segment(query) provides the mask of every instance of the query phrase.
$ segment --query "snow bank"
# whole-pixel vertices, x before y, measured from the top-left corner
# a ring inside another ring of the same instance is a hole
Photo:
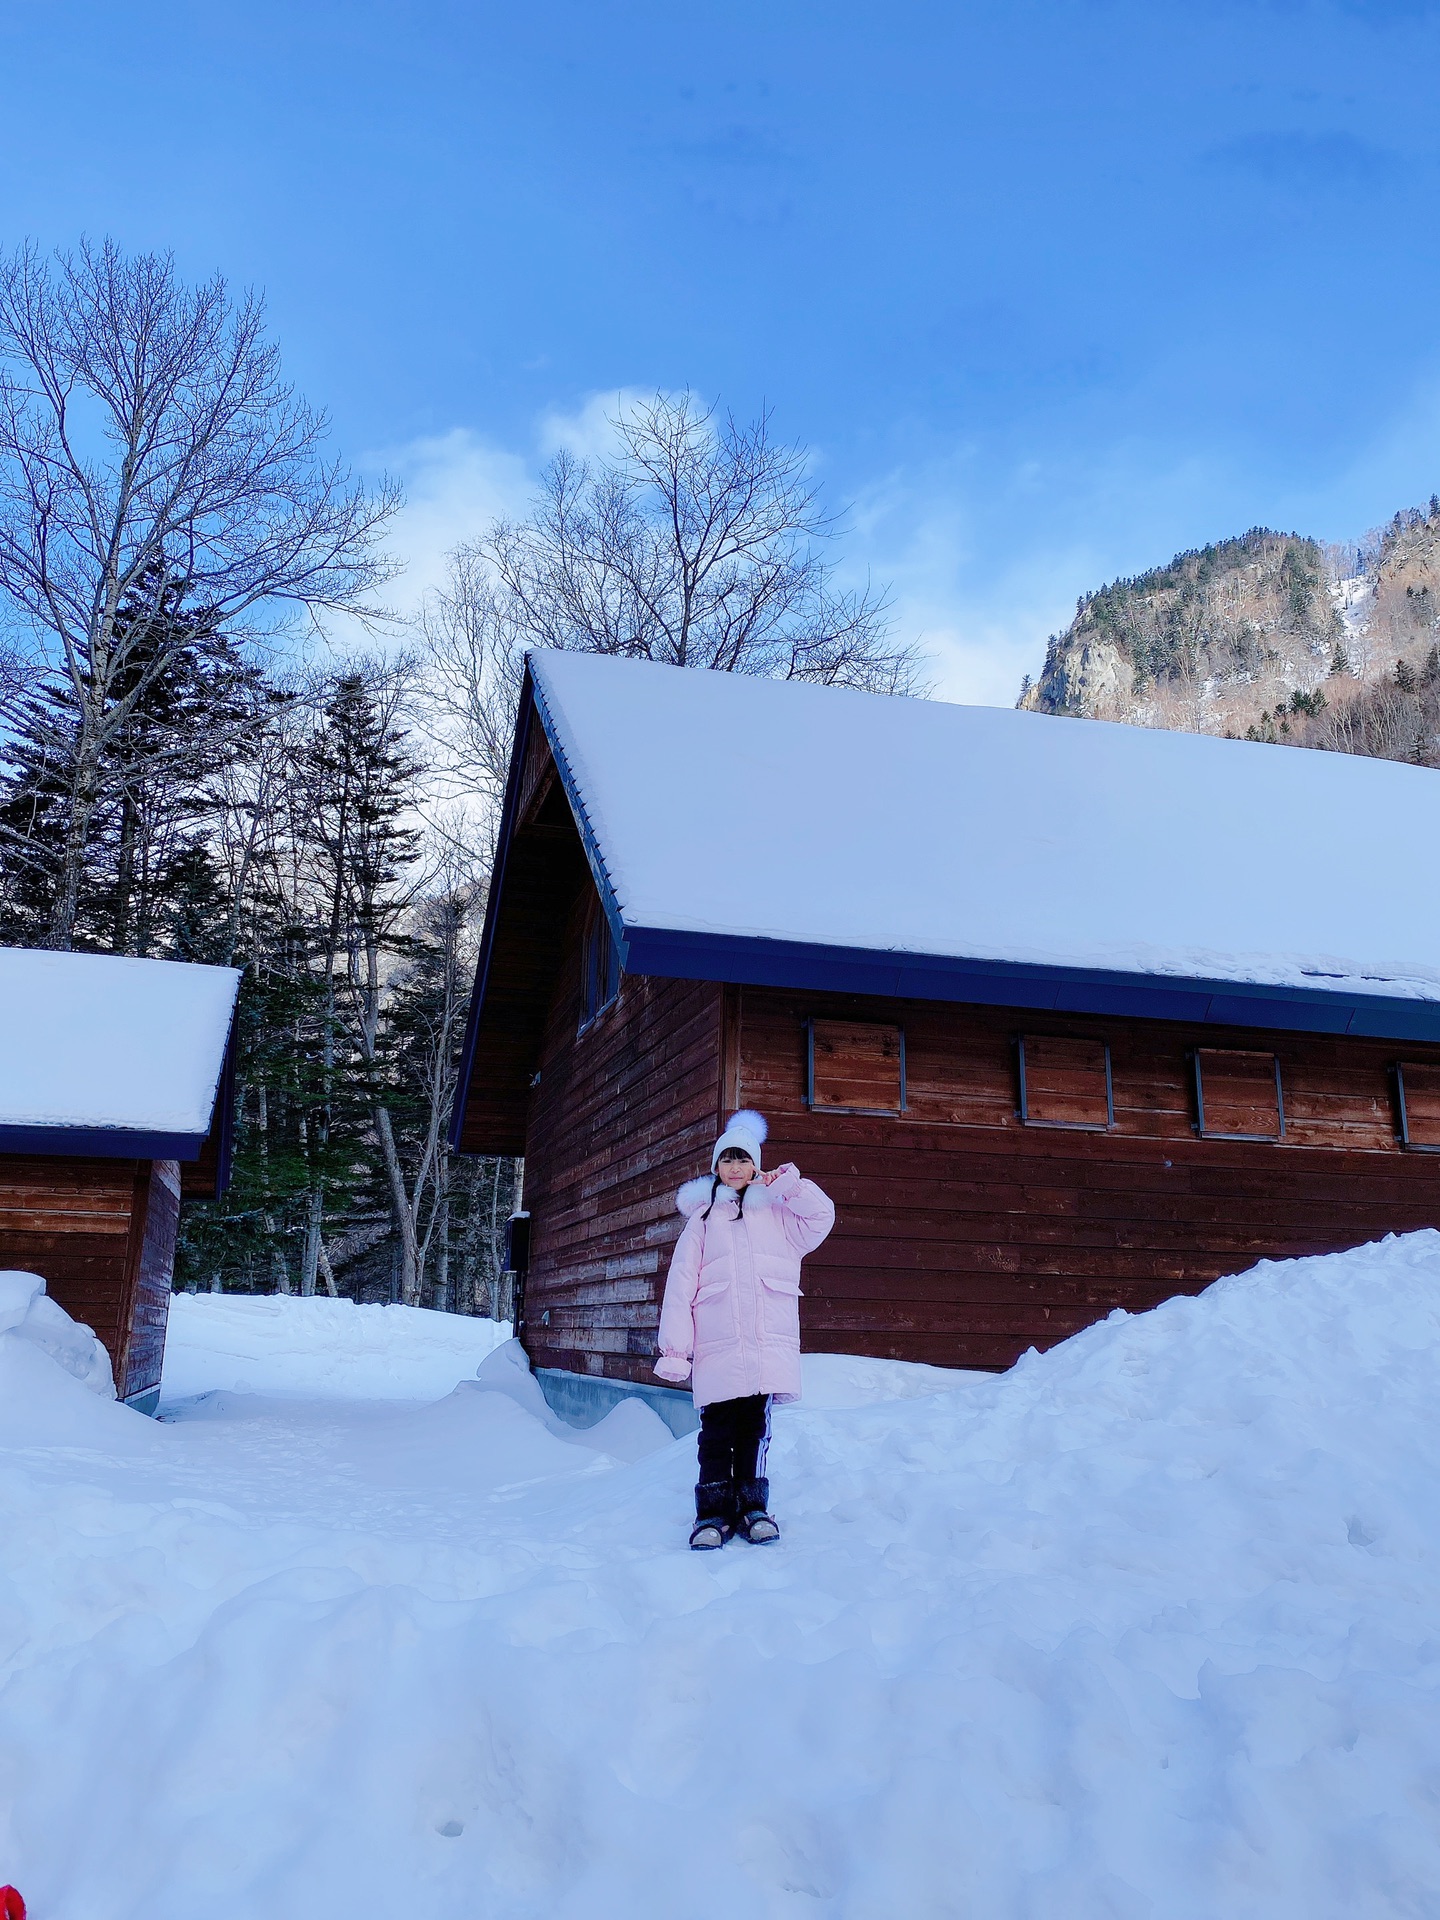
[[[44,1278],[26,1271],[0,1271],[0,1369],[27,1369],[30,1354],[39,1351],[86,1388],[109,1399],[114,1399],[113,1375],[108,1354],[91,1329],[77,1323],[46,1295]]]
[[[509,1324],[400,1306],[360,1305],[346,1299],[180,1294],[172,1298],[164,1364],[162,1411],[187,1398],[221,1388],[235,1393],[300,1394],[311,1398],[436,1399],[475,1374],[476,1367],[510,1334]]]
[[[670,1441],[629,1462],[548,1424],[510,1347],[455,1393],[426,1406],[211,1395],[162,1426],[104,1404],[44,1355],[57,1428],[87,1404],[113,1424],[115,1445],[42,1443],[0,1404],[0,1866],[52,1920],[285,1920],[392,1905],[428,1920],[633,1915],[638,1920],[975,1915],[990,1920],[1334,1920],[1433,1913],[1440,1902],[1440,1639],[1434,1619],[1440,1580],[1440,1234],[1429,1231],[1332,1258],[1269,1265],[1141,1317],[1117,1316],[999,1378],[925,1379],[909,1397],[872,1398],[883,1376],[853,1362],[811,1369],[828,1404],[781,1409],[770,1463],[785,1541],[701,1558],[683,1548],[694,1448]]]
[[[906,1399],[959,1390],[969,1383],[989,1382],[991,1375],[918,1364],[847,1355],[816,1353],[802,1355],[803,1401],[810,1410],[846,1410],[879,1401]]]

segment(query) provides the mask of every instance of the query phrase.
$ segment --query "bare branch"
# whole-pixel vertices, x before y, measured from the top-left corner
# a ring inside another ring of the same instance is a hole
[[[891,693],[920,692],[918,652],[891,639],[886,595],[836,590],[823,547],[837,526],[822,510],[804,450],[775,443],[768,411],[746,426],[685,395],[656,397],[614,421],[620,447],[614,459],[588,464],[563,451],[546,467],[533,511],[524,522],[499,521],[451,556],[449,584],[429,599],[418,626],[431,663],[436,730],[492,807],[503,788],[524,652],[536,646],[616,654],[702,668],[806,679]]]
[[[46,261],[32,244],[0,258],[0,608],[9,614],[13,644],[27,634],[41,660],[64,671],[79,712],[67,826],[66,869],[50,931],[51,943],[67,946],[73,936],[80,874],[108,745],[165,670],[169,650],[193,643],[194,625],[173,617],[177,609],[239,639],[280,630],[299,613],[346,611],[371,620],[384,616],[373,596],[394,569],[380,554],[379,538],[399,499],[387,483],[371,493],[321,452],[327,425],[281,378],[277,349],[264,336],[262,303],[252,294],[233,299],[221,278],[193,288],[179,281],[170,255],[125,256],[109,241]]]

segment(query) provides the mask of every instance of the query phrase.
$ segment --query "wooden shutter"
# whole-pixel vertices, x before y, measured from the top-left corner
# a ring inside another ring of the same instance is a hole
[[[1033,1126],[1104,1131],[1114,1124],[1109,1044],[1095,1039],[1024,1034],[1017,1038],[1021,1122]]]
[[[1396,1062],[1395,1072],[1403,1145],[1415,1151],[1440,1152],[1440,1063]]]
[[[582,947],[581,984],[581,1032],[618,996],[620,976],[618,955],[603,908],[596,897],[590,904]]]
[[[1199,1131],[1205,1137],[1276,1141],[1284,1138],[1283,1100],[1278,1059],[1270,1052],[1224,1049],[1198,1049],[1193,1056]]]
[[[856,1113],[903,1113],[906,1107],[904,1032],[900,1026],[839,1021],[814,1020],[809,1023],[807,1099],[812,1109]]]

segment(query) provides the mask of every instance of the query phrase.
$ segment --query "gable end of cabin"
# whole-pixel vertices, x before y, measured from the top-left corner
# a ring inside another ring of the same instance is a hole
[[[91,1328],[109,1353],[117,1398],[148,1414],[158,1405],[182,1198],[216,1197],[228,1183],[232,1136],[234,1002],[239,975],[233,970],[105,955],[0,948],[0,970],[8,1010],[24,1038],[0,1065],[0,1266],[40,1275],[48,1295],[73,1319]]]

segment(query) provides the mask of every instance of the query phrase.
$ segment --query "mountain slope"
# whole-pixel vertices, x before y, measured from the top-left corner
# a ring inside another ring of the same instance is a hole
[[[1023,687],[1018,705],[1034,710],[1201,731],[1279,738],[1403,758],[1433,758],[1429,739],[1416,751],[1416,730],[1429,726],[1418,708],[1398,719],[1390,710],[1440,679],[1440,656],[1431,667],[1430,653],[1440,640],[1440,499],[1400,515],[1357,548],[1324,548],[1312,538],[1262,529],[1176,556],[1169,564],[1082,597],[1070,627],[1050,639],[1040,679]],[[1355,745],[1352,741],[1384,737],[1387,747]]]

